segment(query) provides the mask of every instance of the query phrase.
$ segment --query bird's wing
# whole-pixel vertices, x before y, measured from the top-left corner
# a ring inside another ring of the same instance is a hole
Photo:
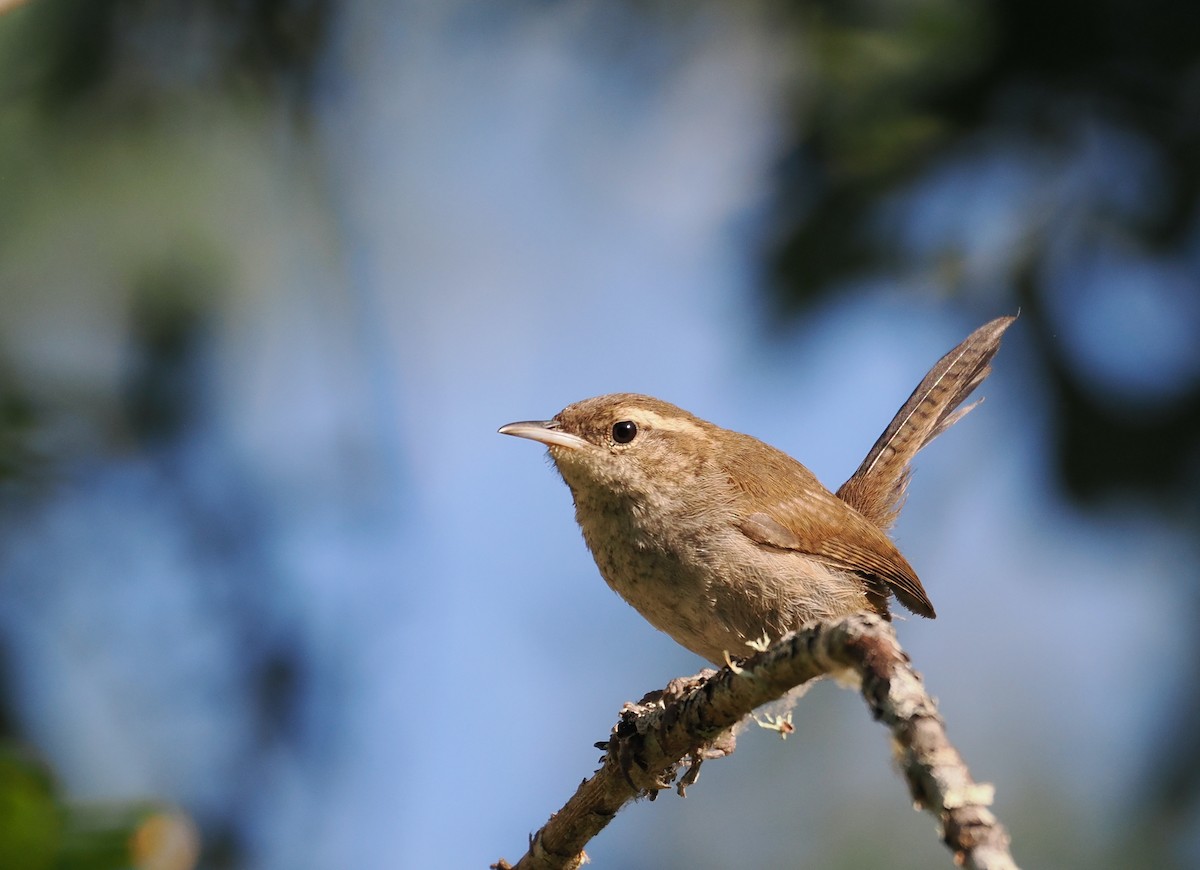
[[[738,528],[750,539],[760,544],[806,554],[834,566],[884,582],[906,608],[922,616],[934,618],[935,611],[915,572],[884,532],[831,493],[804,467],[783,453],[768,447],[768,453],[734,451],[729,476],[740,492],[739,507],[743,510]],[[755,456],[754,463],[737,461],[738,454]],[[771,496],[781,492],[787,493],[783,498]]]

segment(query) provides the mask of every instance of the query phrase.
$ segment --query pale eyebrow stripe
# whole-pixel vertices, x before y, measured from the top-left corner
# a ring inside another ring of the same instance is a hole
[[[696,434],[703,434],[703,430],[693,422],[684,419],[664,417],[646,409],[623,409],[623,413],[627,413],[630,419],[636,420],[640,419],[653,428],[667,431],[686,432]]]

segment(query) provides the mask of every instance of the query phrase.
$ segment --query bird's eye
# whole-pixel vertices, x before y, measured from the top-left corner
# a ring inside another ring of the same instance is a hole
[[[612,428],[612,437],[615,442],[621,444],[627,444],[633,441],[639,431],[635,422],[627,420],[615,423]]]

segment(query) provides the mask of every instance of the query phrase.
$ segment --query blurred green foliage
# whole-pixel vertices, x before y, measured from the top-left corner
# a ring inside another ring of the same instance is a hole
[[[0,486],[29,477],[38,465],[30,441],[30,436],[35,426],[36,416],[32,400],[28,398],[17,384],[0,375]]]
[[[879,229],[881,205],[928,171],[986,148],[1059,152],[1096,122],[1122,130],[1152,154],[1166,177],[1141,192],[1139,203],[1121,213],[1097,209],[1090,221],[1095,245],[1123,244],[1150,257],[1175,257],[1191,263],[1193,307],[1200,296],[1195,240],[1200,221],[1200,5],[1182,0],[1035,3],[920,0],[902,2],[792,0],[781,5],[805,35],[810,68],[794,111],[789,156],[780,167],[770,260],[777,311],[789,317],[841,291],[856,277],[929,273],[929,264]],[[1194,509],[1200,485],[1200,380],[1195,380],[1151,415],[1126,397],[1098,392],[1055,338],[1056,326],[1046,309],[1057,289],[1049,265],[1056,250],[1058,221],[1027,228],[1029,232],[988,291],[963,286],[954,250],[942,251],[938,274],[947,293],[985,299],[979,318],[1021,306],[1023,332],[1033,337],[1037,363],[1054,393],[1057,465],[1066,490],[1086,505],[1134,495],[1171,512]]]
[[[49,772],[11,746],[0,747],[0,866],[13,868],[22,867],[28,870],[42,870],[55,867],[60,859],[64,831],[67,822],[65,809],[59,801]]]
[[[201,94],[257,112],[280,106],[296,131],[309,122],[317,64],[327,41],[333,6],[325,0],[272,0],[145,3],[140,0],[47,0],[0,10],[0,246],[0,257],[13,254],[33,213],[41,215],[48,233],[57,232],[44,180],[46,171],[71,171],[89,152],[129,151],[141,135],[151,139],[156,118]],[[67,403],[82,416],[92,412],[102,442],[119,450],[154,450],[186,435],[202,400],[203,342],[221,259],[185,230],[172,238],[174,249],[153,248],[150,260],[127,263],[129,311],[121,313],[129,331],[130,352],[115,409],[67,383],[49,401],[6,365],[9,350],[0,345],[0,509],[19,514],[40,497],[54,476],[66,435],[54,428],[62,410],[42,403]],[[10,742],[0,744],[0,869],[10,870],[191,870],[199,859],[199,834],[188,816],[153,800],[80,802],[72,798],[44,763]],[[241,866],[236,823],[219,819],[206,833],[206,866]],[[181,169],[174,154],[151,166],[161,152],[148,147],[130,171],[145,190],[149,174],[158,169],[170,180]],[[8,717],[12,699],[0,688],[0,736],[25,735]],[[28,287],[0,287],[7,312]],[[81,201],[103,197],[87,188],[74,188],[70,195]],[[89,244],[96,239],[73,236],[68,244]],[[84,184],[94,183],[94,176],[79,172]]]
[[[66,801],[46,766],[11,743],[0,745],[0,867],[24,870],[188,870],[195,866],[199,844],[192,823],[179,814],[145,802],[80,805]]]

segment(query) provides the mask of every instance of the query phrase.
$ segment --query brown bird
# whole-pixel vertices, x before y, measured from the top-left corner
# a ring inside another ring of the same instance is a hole
[[[916,388],[849,480],[834,495],[801,463],[753,437],[716,426],[666,402],[648,396],[626,393],[601,396],[572,404],[548,421],[517,422],[501,427],[499,432],[542,442],[573,495],[578,522],[601,573],[610,586],[650,622],[685,647],[715,663],[745,654],[747,643],[778,637],[809,622],[871,609],[887,617],[890,594],[913,613],[933,619],[935,611],[917,575],[886,534],[898,514],[916,453],[975,406],[958,407],[990,372],[990,362],[1014,317],[1001,317],[981,327],[939,361]]]

